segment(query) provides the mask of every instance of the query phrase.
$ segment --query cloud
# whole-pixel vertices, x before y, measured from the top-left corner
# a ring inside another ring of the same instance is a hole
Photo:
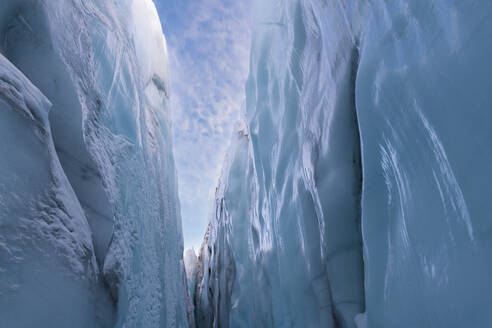
[[[215,188],[224,156],[230,140],[235,121],[239,118],[240,108],[244,99],[244,85],[248,74],[249,62],[252,6],[250,1],[240,0],[214,0],[192,1],[188,0],[169,4],[168,1],[157,2],[167,39],[170,62],[175,158],[177,166],[185,243],[186,247],[199,247],[206,227],[210,190]]]

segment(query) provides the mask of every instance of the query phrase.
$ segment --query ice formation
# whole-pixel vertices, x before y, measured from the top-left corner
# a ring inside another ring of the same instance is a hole
[[[114,1],[92,0],[2,0],[0,14],[0,134],[2,138],[0,166],[0,327],[188,327],[181,224],[173,157],[168,104],[168,75],[166,45],[157,13],[151,0],[124,0]]]
[[[488,199],[491,192],[492,135],[491,56],[492,3],[484,1],[402,1],[258,0],[245,110],[225,162],[215,199],[215,210],[199,255],[195,301],[198,327],[366,327],[389,328],[440,327],[486,327],[491,325],[492,266],[488,261],[492,240],[490,235],[492,204]]]
[[[488,260],[491,246],[492,178],[488,168],[492,162],[491,32],[492,3],[477,0],[391,1],[262,0],[258,1],[244,116],[237,126],[216,193],[212,215],[198,259],[192,250],[184,254],[169,119],[169,79],[166,44],[152,0],[3,0],[0,9],[0,171],[0,327],[121,327],[195,327],[226,327],[345,327],[349,328],[488,327],[492,321],[492,266]]]
[[[187,249],[184,255],[184,263],[186,270],[187,283],[188,285],[189,290],[189,294],[192,299],[194,298],[194,287],[196,284],[196,275],[198,268],[198,259],[196,255],[195,251],[192,247],[191,249]]]

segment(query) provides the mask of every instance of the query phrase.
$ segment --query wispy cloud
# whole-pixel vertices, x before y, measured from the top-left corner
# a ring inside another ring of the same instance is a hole
[[[170,59],[175,157],[177,165],[185,242],[186,247],[200,245],[206,226],[210,192],[215,187],[223,159],[230,140],[234,123],[239,117],[240,108],[244,99],[244,84],[248,75],[249,61],[252,5],[250,0],[227,0],[177,1],[173,4],[162,1],[155,1],[160,13],[168,43]]]

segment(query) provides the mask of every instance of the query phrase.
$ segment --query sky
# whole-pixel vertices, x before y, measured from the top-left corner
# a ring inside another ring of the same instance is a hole
[[[244,86],[248,75],[252,20],[252,0],[154,0],[158,11],[167,41],[170,62],[172,119],[174,135],[174,148],[178,179],[185,248],[193,247],[198,250],[202,242],[208,221],[209,207],[212,201],[224,158],[229,145],[235,123],[239,118],[240,109],[245,97]]]

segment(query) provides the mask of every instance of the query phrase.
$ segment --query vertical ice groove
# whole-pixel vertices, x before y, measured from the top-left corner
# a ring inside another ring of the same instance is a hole
[[[383,136],[384,144],[380,146],[382,159],[381,163],[387,188],[388,198],[388,207],[394,206],[398,206],[398,214],[393,218],[395,229],[400,234],[400,238],[403,250],[401,254],[394,254],[393,250],[395,243],[394,231],[389,231],[387,238],[389,251],[386,267],[385,283],[384,286],[385,301],[390,303],[389,292],[391,286],[391,282],[390,278],[396,273],[393,271],[394,261],[400,261],[401,258],[408,258],[413,256],[413,254],[409,254],[411,249],[410,239],[407,227],[405,203],[411,196],[405,173],[401,171],[399,162],[396,151],[388,138]],[[392,193],[396,188],[395,196],[398,196],[393,198]]]
[[[438,168],[440,172],[439,176],[442,177],[443,181],[436,181],[441,195],[442,195],[442,188],[444,188],[446,194],[449,198],[453,210],[463,222],[466,226],[470,240],[474,241],[474,234],[471,220],[465,200],[463,196],[462,191],[455,177],[443,146],[435,131],[418,107],[416,107],[418,115],[428,134],[432,145],[432,149],[439,165]],[[443,206],[446,206],[447,200],[443,201]]]

